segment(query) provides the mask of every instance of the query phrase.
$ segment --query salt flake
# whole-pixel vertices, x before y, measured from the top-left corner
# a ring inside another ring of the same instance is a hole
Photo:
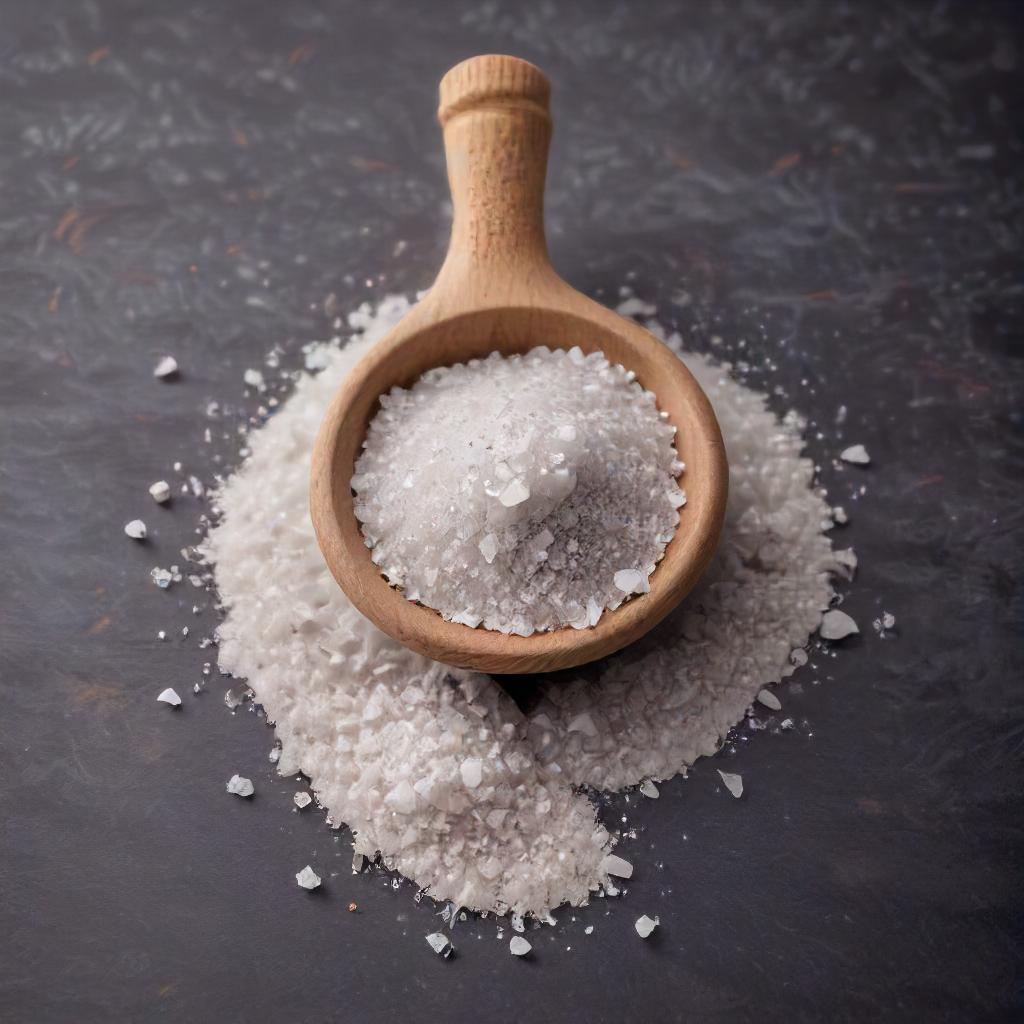
[[[181,705],[181,698],[173,688],[167,688],[159,694],[157,700],[165,703],[176,708]]]
[[[124,531],[127,536],[135,540],[146,540],[147,532],[146,524],[140,519],[135,519],[125,524]]]
[[[244,798],[254,795],[254,784],[248,779],[235,774],[231,778],[226,785],[226,789],[228,793]]]
[[[840,458],[847,463],[861,465],[866,465],[870,463],[870,457],[863,444],[857,444],[847,448],[841,452]]]
[[[153,499],[159,504],[163,504],[169,501],[171,494],[170,485],[164,480],[160,480],[150,485],[149,492]]]
[[[313,870],[311,866],[308,865],[295,875],[298,886],[310,891],[314,890],[320,886],[322,881],[321,877]]]
[[[164,356],[157,364],[153,371],[153,377],[165,380],[174,376],[178,371],[178,364],[175,358],[171,356]]]
[[[653,919],[646,915],[642,915],[635,923],[634,927],[638,935],[644,939],[648,938],[659,925],[660,921],[657,915]]]
[[[436,954],[446,959],[450,957],[454,948],[448,938],[441,933],[432,933],[425,936],[426,940]]]
[[[607,854],[603,859],[600,866],[600,870],[606,874],[625,879],[631,878],[633,871],[633,866],[627,861],[615,854]]]
[[[511,940],[509,948],[511,955],[519,957],[527,955],[531,951],[532,947],[528,940],[519,935],[514,935]]]
[[[819,631],[821,638],[829,640],[840,640],[848,636],[859,633],[859,629],[855,621],[846,613],[838,609],[832,609],[824,614]]]
[[[734,798],[740,798],[743,793],[743,783],[742,776],[738,774],[729,773],[718,770],[721,779],[727,790],[731,793]]]

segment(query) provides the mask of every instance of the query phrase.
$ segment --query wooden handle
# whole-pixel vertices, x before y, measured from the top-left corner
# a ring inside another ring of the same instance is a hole
[[[532,64],[511,56],[488,55],[471,58],[452,68],[441,81],[438,117],[442,125],[454,216],[449,250],[440,276],[451,285],[472,275],[507,274],[521,283],[532,276],[531,271],[550,271],[543,225],[544,188],[551,129],[549,106],[550,84],[541,71]]]

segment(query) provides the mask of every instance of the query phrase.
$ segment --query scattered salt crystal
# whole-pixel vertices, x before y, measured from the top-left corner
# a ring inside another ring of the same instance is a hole
[[[660,795],[659,790],[652,780],[646,779],[639,785],[639,791],[645,796],[652,799],[657,799]]]
[[[527,955],[531,951],[532,946],[526,939],[519,935],[516,935],[511,938],[509,948],[511,955],[519,957]]]
[[[584,934],[588,935],[592,934],[594,930],[594,925],[588,925],[584,930]]]
[[[488,564],[492,563],[497,553],[497,544],[496,539],[493,534],[487,534],[479,543],[478,547],[485,560]]]
[[[311,866],[308,865],[295,875],[298,886],[310,891],[314,890],[320,886],[322,881],[321,877],[313,870]]]
[[[527,500],[530,496],[530,489],[522,480],[515,479],[500,493],[499,498],[500,503],[506,507],[513,507],[518,505]]]
[[[844,462],[860,465],[866,465],[870,463],[870,457],[865,447],[861,444],[857,444],[849,447],[841,452],[840,457]]]
[[[453,951],[453,947],[449,939],[441,933],[432,933],[425,936],[426,940],[436,954],[446,959],[450,957]]]
[[[160,629],[157,633],[157,639],[160,641],[166,641],[166,631]]]
[[[181,698],[173,688],[167,688],[160,693],[157,700],[172,706],[177,707],[181,705]]]
[[[786,718],[781,721],[780,726],[781,730],[789,730],[793,729],[795,724],[792,718]]]
[[[235,773],[225,786],[228,793],[245,798],[254,795],[254,787],[252,781]]]
[[[896,621],[895,616],[887,612],[883,612],[882,619],[882,625],[884,629],[890,629],[894,628]]]
[[[774,711],[780,711],[782,706],[781,703],[775,694],[763,687],[756,696],[756,700],[764,706]]]
[[[269,761],[275,764],[279,762],[281,754],[281,748],[276,746],[270,749],[268,756]]]
[[[153,376],[159,379],[167,379],[175,375],[178,371],[178,365],[176,359],[171,356],[165,356],[158,362],[153,371]]]
[[[160,480],[150,485],[149,492],[153,499],[160,504],[166,503],[170,499],[171,493],[169,484],[165,480]]]
[[[845,510],[842,506],[835,506],[832,510],[832,517],[835,523],[842,525],[848,523],[848,516]]]
[[[244,371],[243,380],[246,385],[261,391],[265,389],[265,381],[264,376],[261,371],[253,368],[248,368]]]
[[[233,710],[242,705],[245,699],[244,694],[236,692],[229,688],[225,693],[224,698],[224,703],[228,708]]]
[[[201,687],[199,683],[195,683],[193,686],[193,694],[198,695],[201,691]]]
[[[601,862],[600,869],[603,872],[613,876],[625,879],[631,878],[633,871],[633,866],[628,862],[622,858],[614,854],[607,854]]]
[[[136,540],[144,540],[147,535],[147,531],[146,524],[140,519],[136,519],[125,524],[124,529],[125,534],[129,537]]]
[[[155,567],[151,570],[150,575],[154,583],[161,589],[168,589],[174,580],[174,574],[168,570],[159,567]]]
[[[307,792],[299,791],[294,794],[293,801],[297,808],[301,810],[312,804],[312,797]]]
[[[819,631],[821,638],[829,640],[840,640],[850,635],[860,633],[856,623],[847,613],[837,609],[832,609],[824,614]]]
[[[742,776],[738,774],[729,773],[718,770],[720,776],[723,783],[732,796],[736,798],[741,798],[743,791],[743,783]]]
[[[645,939],[650,936],[660,923],[659,917],[655,916],[653,919],[646,915],[642,915],[635,923],[634,927],[637,933],[640,937]]]
[[[653,304],[645,302],[636,297],[630,297],[619,304],[616,308],[616,312],[623,317],[632,317],[636,316],[645,317],[651,317],[655,315],[657,311],[657,307]]]

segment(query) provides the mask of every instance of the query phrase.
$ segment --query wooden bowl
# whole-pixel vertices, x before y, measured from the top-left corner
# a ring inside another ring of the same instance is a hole
[[[543,192],[551,127],[548,82],[538,68],[516,58],[492,55],[473,58],[448,71],[441,83],[439,117],[443,128],[454,215],[450,248],[434,286],[418,305],[350,371],[329,406],[313,451],[310,496],[311,514],[318,541],[330,571],[355,606],[379,628],[404,645],[439,662],[494,673],[533,673],[567,668],[603,657],[639,638],[667,615],[694,586],[716,549],[725,511],[728,471],[720,430],[709,401],[682,362],[652,334],[575,291],[556,274],[548,259],[543,227]],[[596,626],[581,630],[568,627],[521,637],[445,621],[437,611],[410,601],[388,583],[372,560],[354,513],[350,478],[380,397],[394,386],[410,387],[427,369],[489,355],[521,353],[539,345],[603,352],[609,360],[634,371],[640,384],[655,393],[659,406],[677,428],[676,448],[686,467],[681,483],[687,495],[676,533],[650,579],[650,590],[605,613]]]

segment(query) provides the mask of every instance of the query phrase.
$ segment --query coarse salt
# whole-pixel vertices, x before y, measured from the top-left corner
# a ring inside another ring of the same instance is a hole
[[[730,725],[741,720],[759,690],[792,669],[791,653],[808,644],[833,596],[829,575],[851,570],[852,551],[839,559],[821,528],[829,509],[814,485],[814,466],[802,453],[800,418],[776,419],[763,395],[733,381],[725,369],[698,355],[684,357],[715,408],[730,455],[730,494],[723,539],[715,559],[691,596],[644,639],[608,659],[551,678],[537,677],[529,710],[522,711],[493,678],[432,663],[381,634],[357,613],[328,574],[315,541],[307,505],[309,459],[322,413],[350,366],[410,308],[405,298],[389,297],[375,310],[367,304],[349,317],[357,337],[342,349],[327,345],[320,374],[299,376],[293,395],[249,441],[252,454],[215,497],[222,516],[204,544],[227,615],[219,628],[221,669],[249,681],[283,745],[278,770],[285,776],[304,770],[333,819],[352,828],[357,859],[383,853],[389,866],[438,898],[480,911],[512,912],[513,931],[525,912],[541,915],[561,903],[582,904],[601,891],[616,892],[605,864],[613,841],[580,786],[616,791],[649,778],[668,779],[718,749]],[[405,781],[416,795],[411,812],[400,813],[381,798]],[[477,787],[467,787],[460,767],[473,757],[487,766]],[[679,354],[681,339],[649,324]]]

